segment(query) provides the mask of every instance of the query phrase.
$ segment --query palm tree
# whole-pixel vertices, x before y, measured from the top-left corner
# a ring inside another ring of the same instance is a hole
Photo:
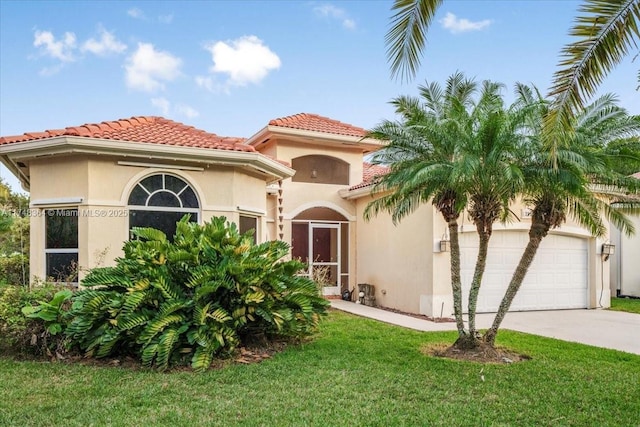
[[[447,223],[451,244],[451,279],[456,323],[460,342],[466,340],[469,335],[464,325],[462,314],[462,294],[460,270],[460,255],[458,239],[458,220],[467,203],[466,192],[461,178],[461,147],[455,135],[456,124],[455,116],[472,103],[472,97],[478,85],[461,74],[455,74],[448,79],[446,89],[435,83],[421,87],[422,98],[399,97],[392,101],[397,113],[402,117],[402,122],[384,121],[370,132],[371,136],[388,142],[387,146],[373,155],[372,163],[389,165],[391,170],[374,185],[372,192],[384,194],[367,206],[363,216],[368,219],[383,211],[391,213],[394,224],[416,210],[421,204],[431,202]]]
[[[517,90],[520,103],[532,112],[529,118],[529,139],[522,149],[523,168],[527,185],[524,191],[525,200],[532,206],[532,217],[528,243],[508,286],[492,325],[486,332],[483,338],[489,345],[494,345],[498,330],[534,259],[541,242],[553,228],[560,227],[569,215],[598,238],[605,235],[607,231],[602,221],[603,215],[615,226],[629,235],[634,231],[632,225],[621,211],[611,206],[611,201],[623,201],[638,205],[638,200],[629,196],[629,189],[638,188],[637,181],[615,172],[610,164],[616,159],[602,148],[618,138],[640,134],[640,119],[627,115],[625,110],[615,105],[615,98],[610,95],[603,96],[587,107],[574,119],[572,136],[552,156],[545,146],[541,137],[543,122],[550,104],[542,98],[537,90],[518,85]]]
[[[390,165],[390,173],[380,178],[372,191],[387,193],[368,204],[365,213],[365,219],[382,211],[391,212],[394,224],[413,211],[421,204],[431,201],[447,222],[451,241],[451,273],[455,315],[459,334],[456,346],[463,348],[477,346],[475,316],[478,295],[486,264],[486,256],[494,222],[508,218],[510,203],[518,193],[523,181],[516,162],[513,148],[517,146],[520,116],[504,110],[500,92],[502,85],[490,82],[482,82],[477,100],[472,96],[478,89],[476,84],[457,73],[449,77],[445,91],[436,83],[419,87],[422,98],[400,97],[393,101],[402,122],[384,122],[371,131],[371,136],[387,141],[388,145],[374,156],[373,163]],[[469,329],[465,330],[462,315],[462,300],[457,220],[466,206],[480,237],[480,248],[469,295]]]
[[[558,143],[557,134],[571,129],[573,118],[584,104],[585,99],[593,95],[604,78],[628,53],[631,48],[636,47],[640,36],[640,0],[584,0],[570,34],[577,37],[575,41],[565,46],[561,51],[562,59],[555,74],[550,93],[554,99],[544,124],[545,141],[553,147]],[[392,8],[391,27],[386,35],[387,55],[390,62],[392,76],[407,79],[414,77],[420,64],[420,58],[426,46],[426,34],[443,0],[395,0]],[[640,70],[637,78],[640,83]]]

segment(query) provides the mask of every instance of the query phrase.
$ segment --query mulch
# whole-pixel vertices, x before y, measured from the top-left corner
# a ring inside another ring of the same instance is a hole
[[[516,352],[512,350],[500,347],[493,347],[483,342],[479,342],[477,347],[473,349],[469,349],[461,350],[449,344],[431,344],[423,347],[422,352],[427,355],[445,358],[483,363],[498,364],[508,364],[530,360],[530,356]]]

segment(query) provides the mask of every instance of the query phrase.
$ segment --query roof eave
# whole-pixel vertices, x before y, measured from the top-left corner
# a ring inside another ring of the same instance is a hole
[[[240,151],[204,148],[177,146],[130,141],[115,140],[85,137],[62,136],[51,138],[8,144],[0,146],[0,155],[3,161],[14,174],[17,167],[16,162],[25,159],[65,154],[94,154],[176,161],[186,161],[227,166],[234,166],[248,168],[265,175],[268,182],[290,177],[296,174],[294,170],[276,161],[257,152]]]
[[[349,200],[353,200],[361,198],[367,196],[372,196],[374,193],[372,184],[366,186],[354,189],[344,189],[339,191],[339,195],[344,199]]]
[[[372,138],[315,131],[292,128],[270,125],[268,125],[246,140],[244,144],[256,146],[260,143],[268,139],[275,137],[286,137],[309,143],[319,142],[328,143],[334,145],[343,145],[360,147],[365,152],[375,151],[383,146],[384,142]]]
[[[9,156],[5,155],[0,155],[0,162],[16,177],[17,177],[22,187],[22,189],[28,192],[30,191],[30,182],[29,178],[20,168]]]

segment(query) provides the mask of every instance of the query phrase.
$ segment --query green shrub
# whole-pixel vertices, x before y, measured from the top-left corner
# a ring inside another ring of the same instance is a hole
[[[34,319],[38,319],[43,322],[46,332],[52,336],[58,335],[65,329],[69,315],[68,306],[67,302],[70,300],[73,293],[70,289],[64,289],[55,293],[50,301],[38,300],[38,305],[34,306],[30,304],[23,307],[22,312],[27,318]]]
[[[275,241],[254,245],[250,234],[240,235],[235,225],[227,223],[223,216],[201,226],[184,219],[178,223],[173,243],[160,231],[149,228],[134,229],[133,233],[138,239],[124,243],[125,256],[116,260],[116,267],[94,268],[81,284],[86,288],[75,293],[72,311],[73,319],[66,331],[71,341],[90,356],[103,357],[112,355],[133,354],[145,365],[165,369],[172,364],[189,361],[195,370],[207,369],[215,356],[231,352],[239,343],[256,338],[301,337],[312,333],[329,304],[320,296],[314,282],[296,275],[303,266],[299,261],[282,261],[289,249],[285,242]]]
[[[17,253],[9,255],[0,255],[0,282],[10,285],[17,285],[28,286],[29,276],[29,261],[28,256]]]
[[[41,338],[45,332],[45,327],[43,322],[36,319],[28,319],[22,312],[22,307],[38,304],[38,301],[49,301],[60,288],[49,284],[39,286],[35,286],[31,289],[22,286],[8,285],[0,285],[0,352],[17,355],[22,354],[41,355],[46,354],[49,349],[41,344]]]

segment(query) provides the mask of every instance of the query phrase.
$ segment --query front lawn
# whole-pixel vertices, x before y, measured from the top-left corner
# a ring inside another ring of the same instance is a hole
[[[610,309],[616,311],[621,311],[640,314],[640,299],[622,298],[611,298],[611,305]]]
[[[15,361],[0,358],[0,425],[14,426],[237,426],[424,426],[428,425],[461,426],[505,425],[638,426],[640,422],[640,356],[512,332],[499,334],[499,343],[531,356],[533,360],[507,365],[481,365],[477,363],[447,360],[424,355],[420,348],[433,343],[454,341],[454,333],[423,333],[331,311],[315,341],[285,351],[259,364],[230,366],[200,374],[185,371],[165,373],[131,369]]]

